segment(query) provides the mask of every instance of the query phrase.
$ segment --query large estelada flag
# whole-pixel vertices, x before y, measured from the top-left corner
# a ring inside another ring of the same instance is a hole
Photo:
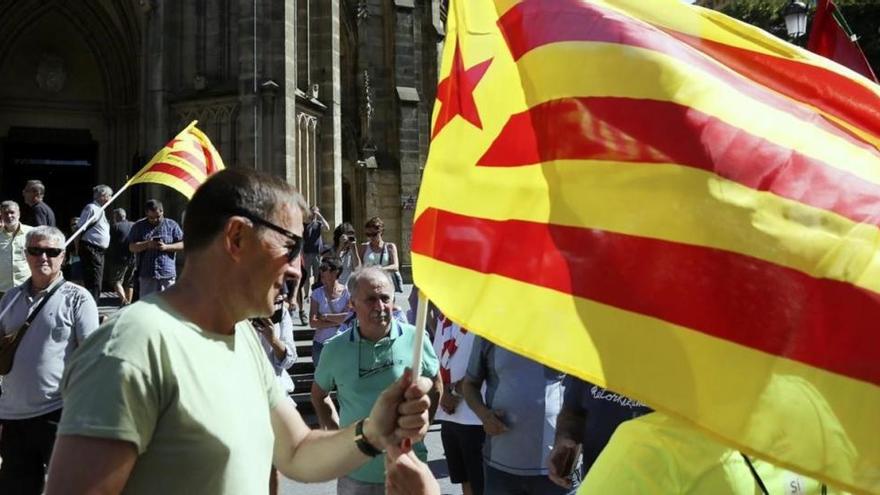
[[[559,369],[646,402],[743,451],[850,490],[880,492],[880,155],[880,97],[877,86],[832,62],[719,13],[670,0],[466,0],[452,3],[433,119],[432,142],[416,213],[412,247],[415,282],[451,319],[504,346]]]
[[[225,168],[221,157],[207,136],[196,127],[198,121],[193,121],[161,149],[153,157],[129,182],[129,184],[144,183],[155,183],[165,185],[178,191],[186,197],[191,198],[195,191],[206,179],[210,175]]]
[[[860,47],[854,35],[849,28],[837,6],[830,0],[819,0],[816,12],[813,19],[807,46],[809,50],[826,57],[857,72],[877,83],[877,78]]]

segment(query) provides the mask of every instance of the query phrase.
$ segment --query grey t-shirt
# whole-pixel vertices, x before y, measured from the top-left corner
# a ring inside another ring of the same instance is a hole
[[[37,315],[19,345],[11,372],[3,377],[2,388],[3,392],[0,396],[0,419],[24,419],[39,416],[56,410],[62,407],[60,384],[65,365],[75,350],[98,326],[98,309],[92,296],[82,287],[72,283],[65,283],[46,303]],[[0,321],[0,333],[4,334],[16,331],[24,323],[31,308],[35,308],[49,290],[42,291],[35,296],[29,295],[29,280],[6,293],[0,301],[0,311],[8,305],[13,304]]]
[[[504,411],[503,421],[509,430],[503,434],[485,437],[484,456],[487,465],[510,474],[522,476],[536,476],[548,474],[547,461],[554,442],[556,420],[562,406],[564,393],[563,382],[564,374],[493,344],[480,337],[475,337],[467,371],[468,379],[486,382],[485,399],[488,408]]]

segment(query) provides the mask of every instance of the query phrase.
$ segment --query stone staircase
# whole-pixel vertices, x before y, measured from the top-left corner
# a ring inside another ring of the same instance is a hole
[[[295,387],[292,397],[297,405],[297,408],[304,417],[314,415],[314,411],[310,401],[310,393],[311,387],[314,377],[314,365],[312,361],[312,339],[314,334],[314,330],[306,326],[294,325],[294,338],[296,346],[297,355],[297,359],[295,363],[288,371],[294,383]]]

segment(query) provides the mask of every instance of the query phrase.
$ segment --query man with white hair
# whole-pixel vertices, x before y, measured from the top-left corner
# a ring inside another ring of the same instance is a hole
[[[77,249],[83,266],[83,284],[92,295],[95,301],[99,301],[102,285],[104,266],[105,252],[110,243],[110,225],[102,208],[110,199],[113,192],[109,186],[103,185],[93,187],[93,201],[85,206],[80,215],[76,229],[89,225],[78,240]]]
[[[0,296],[15,286],[24,282],[31,275],[24,255],[25,237],[31,227],[19,222],[20,212],[19,205],[13,201],[3,201],[0,205],[0,217],[3,225],[0,231]]]
[[[0,301],[0,336],[22,331],[11,369],[3,378],[3,392],[0,396],[0,421],[3,425],[3,434],[0,438],[0,494],[41,494],[62,407],[60,384],[67,359],[98,326],[98,311],[94,300],[84,288],[65,281],[61,273],[64,256],[65,236],[56,227],[40,226],[29,231],[26,236],[26,257],[31,273],[30,279],[7,292]]]
[[[376,266],[357,269],[349,280],[350,300],[357,318],[346,330],[326,342],[311,391],[312,401],[322,427],[333,430],[349,426],[368,413],[377,401],[382,390],[400,378],[411,364],[416,330],[412,325],[402,323],[392,316],[394,305],[394,287],[386,272]],[[363,495],[384,494],[386,477],[383,454],[375,452],[375,458],[350,474],[339,479],[337,485],[337,495]],[[439,363],[430,340],[427,336],[422,343],[423,355],[420,375],[433,379],[433,387],[428,393],[431,398],[430,418],[433,418],[442,389],[442,382],[439,377]],[[422,442],[412,448],[422,461],[426,460],[427,450]],[[340,405],[338,417],[328,393],[335,388]]]

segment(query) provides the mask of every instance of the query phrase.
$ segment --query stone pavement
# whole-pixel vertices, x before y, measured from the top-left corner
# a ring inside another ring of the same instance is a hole
[[[426,444],[428,448],[429,460],[428,464],[438,481],[443,495],[458,495],[462,494],[461,485],[451,483],[449,477],[440,437],[440,426],[433,424],[426,438]],[[295,482],[283,477],[279,487],[279,494],[284,495],[336,495],[336,482],[309,484]]]

